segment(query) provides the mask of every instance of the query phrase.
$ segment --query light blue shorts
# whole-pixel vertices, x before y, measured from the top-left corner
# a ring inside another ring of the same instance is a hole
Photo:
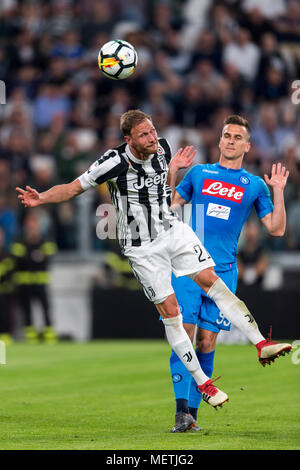
[[[209,297],[206,294],[196,283],[186,276],[176,278],[173,274],[172,277],[172,284],[181,312],[183,319],[183,323],[188,323],[196,325],[201,328],[218,333],[219,333],[220,329],[230,331],[231,324],[220,311],[213,300]],[[223,272],[215,272],[224,282],[230,290],[234,293],[236,292],[238,276],[238,270],[236,266],[230,270]]]

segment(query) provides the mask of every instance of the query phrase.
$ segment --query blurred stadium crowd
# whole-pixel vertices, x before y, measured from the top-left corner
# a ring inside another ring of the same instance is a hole
[[[294,0],[156,0],[48,0],[2,0],[0,4],[0,78],[6,85],[6,105],[0,105],[0,225],[4,232],[4,244],[6,248],[21,235],[25,214],[16,197],[15,187],[29,184],[40,192],[55,184],[70,182],[84,171],[105,149],[118,145],[122,140],[119,129],[119,115],[134,106],[151,113],[159,134],[168,139],[174,151],[185,143],[198,147],[195,163],[218,161],[218,141],[224,117],[234,112],[249,118],[252,128],[252,148],[245,161],[245,168],[259,175],[270,172],[272,162],[282,161],[291,172],[285,194],[288,219],[288,228],[285,238],[278,240],[264,239],[274,250],[300,250],[300,106],[294,102],[292,84],[300,75],[300,3]],[[138,68],[130,79],[120,82],[107,79],[97,68],[97,57],[100,46],[114,38],[126,39],[136,47],[139,59]],[[60,251],[78,249],[78,213],[75,200],[56,207],[44,207],[38,211],[43,233],[52,235]],[[93,214],[101,202],[109,200],[106,189],[100,186],[93,194]],[[105,249],[105,244],[96,239],[95,214],[89,228],[94,236],[93,249]]]

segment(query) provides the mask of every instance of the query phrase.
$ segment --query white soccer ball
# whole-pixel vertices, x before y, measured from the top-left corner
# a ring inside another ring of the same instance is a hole
[[[138,59],[137,54],[133,46],[127,42],[123,40],[114,40],[106,43],[102,46],[99,52],[98,57],[98,64],[101,71],[109,78],[117,80],[124,79],[130,76],[134,71],[137,65]]]

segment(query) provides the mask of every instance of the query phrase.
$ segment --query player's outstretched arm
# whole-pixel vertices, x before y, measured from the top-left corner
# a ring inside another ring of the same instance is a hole
[[[274,207],[273,211],[261,219],[270,234],[274,236],[283,236],[285,232],[286,226],[286,215],[284,199],[284,191],[289,173],[283,165],[282,167],[280,163],[272,165],[271,177],[265,174],[264,178],[267,184],[272,187],[273,191],[273,203]]]
[[[18,193],[18,197],[20,201],[25,207],[30,208],[38,206],[43,204],[58,203],[67,201],[82,193],[84,191],[79,180],[77,179],[72,182],[67,184],[57,185],[44,192],[40,193],[34,189],[28,186],[24,189],[17,187],[16,190],[19,194]]]

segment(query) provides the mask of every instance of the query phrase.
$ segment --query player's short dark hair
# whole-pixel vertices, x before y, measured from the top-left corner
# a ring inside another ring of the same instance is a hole
[[[249,135],[249,137],[251,132],[250,125],[247,119],[243,118],[242,116],[236,115],[231,115],[226,117],[223,123],[223,127],[224,127],[229,124],[233,124],[238,125],[245,127]]]
[[[146,119],[148,119],[152,122],[152,117],[138,109],[133,109],[135,110],[130,110],[122,114],[120,118],[120,129],[124,136],[126,136],[130,135],[130,133],[133,127],[139,124]]]

